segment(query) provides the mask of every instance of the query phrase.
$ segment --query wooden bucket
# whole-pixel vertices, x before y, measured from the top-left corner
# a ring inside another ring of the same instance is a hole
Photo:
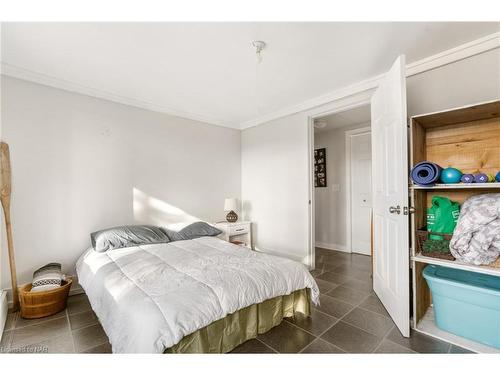
[[[26,284],[20,287],[19,288],[19,297],[21,308],[21,318],[30,319],[40,318],[56,314],[66,308],[67,300],[72,281],[70,280],[64,280],[60,287],[44,291],[35,292],[31,292],[32,284]]]

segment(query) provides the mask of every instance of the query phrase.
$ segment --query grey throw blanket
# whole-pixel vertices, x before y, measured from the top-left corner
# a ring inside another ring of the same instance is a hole
[[[500,194],[484,194],[470,197],[462,206],[458,222],[450,242],[450,251],[455,258],[466,263],[477,265],[487,265],[495,261],[500,255]]]

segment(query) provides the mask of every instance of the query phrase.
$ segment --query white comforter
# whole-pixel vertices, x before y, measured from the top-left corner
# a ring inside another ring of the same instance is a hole
[[[179,342],[183,337],[225,316],[250,305],[305,288],[310,288],[313,303],[318,304],[319,292],[317,284],[304,265],[294,261],[249,250],[212,237],[203,237],[195,240],[180,241],[164,244],[140,246],[98,253],[91,249],[84,253],[77,263],[77,271],[79,282],[87,294],[92,306],[108,336],[114,352],[125,353],[160,353]]]

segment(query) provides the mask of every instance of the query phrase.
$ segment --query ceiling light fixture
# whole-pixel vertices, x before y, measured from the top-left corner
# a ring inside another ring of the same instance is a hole
[[[314,123],[314,127],[317,129],[322,129],[326,127],[327,126],[327,122],[324,120],[315,120]]]
[[[259,67],[262,61],[262,57],[261,54],[262,50],[266,47],[266,43],[262,41],[258,40],[254,40],[253,42],[252,40],[252,46],[254,47],[257,59],[257,61],[255,65],[255,93],[254,91],[255,99],[255,117],[258,118],[260,114],[259,105]]]

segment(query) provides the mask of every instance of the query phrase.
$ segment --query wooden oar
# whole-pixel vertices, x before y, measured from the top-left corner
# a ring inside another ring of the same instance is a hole
[[[7,239],[11,277],[13,304],[13,311],[17,311],[19,308],[19,303],[17,281],[14,253],[11,222],[10,217],[11,186],[11,172],[9,148],[8,144],[4,142],[0,142],[0,198],[4,213],[6,227]]]

